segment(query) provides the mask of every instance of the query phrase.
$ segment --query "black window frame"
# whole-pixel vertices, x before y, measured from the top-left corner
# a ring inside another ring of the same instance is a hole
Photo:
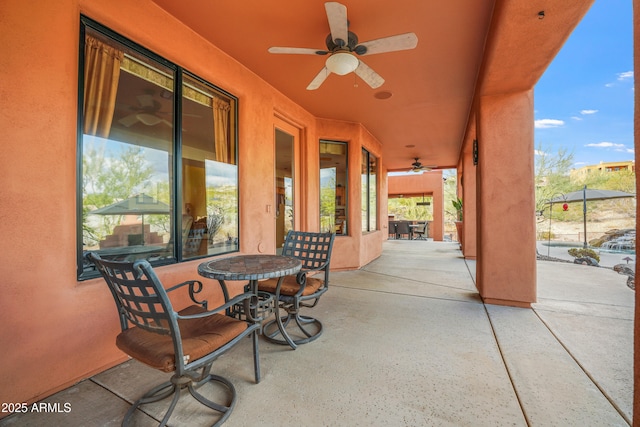
[[[180,218],[183,203],[182,180],[182,96],[183,76],[187,76],[198,81],[232,100],[235,106],[232,111],[233,119],[233,142],[235,146],[235,165],[239,168],[239,101],[236,96],[157,54],[128,38],[108,28],[94,20],[84,15],[80,15],[80,32],[78,62],[77,134],[76,143],[77,147],[76,162],[76,225],[77,255],[77,280],[81,281],[99,277],[99,273],[95,271],[85,271],[83,267],[84,262],[83,239],[83,131],[84,71],[85,62],[84,51],[87,27],[141,55],[159,63],[175,72],[174,86],[173,125],[174,146],[172,167],[174,176],[172,189],[174,197],[171,214],[174,218],[171,231],[175,241],[172,258],[150,262],[155,266],[174,264],[240,252],[240,221],[241,215],[239,174],[237,181],[237,225],[238,241],[236,249],[223,253],[209,254],[184,259]]]
[[[372,174],[369,166],[367,167],[366,182],[364,192],[361,188],[361,194],[366,194],[366,218],[365,223],[361,226],[363,234],[373,232],[378,230],[379,216],[379,170],[378,171],[379,163],[379,157],[375,155],[365,148],[363,146],[361,150],[362,156],[363,164],[371,165],[371,157],[376,158],[375,186],[375,217],[374,224],[371,224],[371,202],[372,204],[371,195],[371,182]]]
[[[326,139],[320,139],[319,143],[337,144],[343,146],[345,151],[344,155],[345,167],[345,174],[343,190],[344,201],[342,204],[342,209],[344,212],[344,229],[342,233],[336,233],[336,237],[341,237],[350,235],[351,223],[349,212],[349,143],[345,141]],[[319,159],[318,173],[320,174],[322,170],[321,163],[323,162]],[[321,176],[318,176],[320,184],[319,189],[321,195],[322,191]],[[320,201],[319,213],[322,214],[322,202]],[[338,208],[336,205],[336,209],[334,212],[334,217],[338,216],[337,210]],[[319,153],[319,157],[323,157],[323,153]],[[322,221],[320,221],[321,227],[322,229]]]

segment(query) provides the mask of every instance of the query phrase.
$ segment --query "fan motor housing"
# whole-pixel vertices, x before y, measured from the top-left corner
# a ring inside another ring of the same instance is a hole
[[[357,46],[358,42],[358,38],[356,34],[348,30],[348,39],[347,46],[343,47],[336,44],[333,40],[331,34],[328,35],[325,41],[328,51],[332,52],[337,50],[346,48],[359,54],[366,52],[366,48],[363,46]],[[364,49],[364,52],[360,52],[357,50],[361,50]]]

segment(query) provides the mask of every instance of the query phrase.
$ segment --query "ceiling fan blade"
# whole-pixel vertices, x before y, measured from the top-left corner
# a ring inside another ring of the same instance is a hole
[[[359,44],[354,50],[354,51],[360,55],[368,55],[389,52],[412,49],[416,47],[418,41],[417,36],[413,33],[406,33],[373,40]],[[362,48],[364,48],[364,52],[362,52]]]
[[[133,113],[123,118],[118,120],[119,123],[126,127],[129,127],[138,122],[137,114]]]
[[[154,107],[154,105],[153,96],[148,94],[144,94],[142,95],[138,95],[137,98],[139,103],[141,107],[145,108],[146,107]]]
[[[331,72],[332,71],[329,71],[327,67],[324,67],[315,77],[306,88],[308,90],[317,90],[326,79]]]
[[[355,71],[356,75],[357,75],[368,84],[371,88],[376,89],[384,84],[385,80],[378,74],[372,69],[363,62],[364,61],[359,60],[359,64]]]
[[[346,6],[336,2],[325,2],[325,8],[332,38],[335,44],[341,47],[347,45],[348,41],[348,29],[347,10]]]
[[[276,54],[295,54],[318,55],[325,55],[329,53],[328,51],[319,49],[306,48],[284,47],[269,47],[268,52]]]

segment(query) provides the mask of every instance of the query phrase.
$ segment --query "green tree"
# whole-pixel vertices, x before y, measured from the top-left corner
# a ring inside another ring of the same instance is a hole
[[[417,205],[418,202],[422,202],[423,200],[422,196],[418,197],[404,197],[392,198],[388,200],[388,213],[394,215],[396,220],[415,220],[424,221],[433,219],[432,208],[431,206],[427,206]],[[431,201],[430,197],[424,199],[424,201]]]
[[[536,150],[535,163],[535,195],[536,211],[541,212],[548,206],[547,202],[551,199],[559,195],[573,190],[570,178],[570,172],[574,156],[573,152],[569,152],[566,148],[560,148],[554,155],[541,146]]]
[[[453,171],[445,171],[444,176],[446,179],[444,183],[444,199],[445,217],[445,221],[450,224],[450,228],[454,229],[454,222],[458,220],[458,214],[452,202],[458,199],[457,188],[457,176],[454,169]]]
[[[86,245],[93,245],[110,233],[114,226],[120,222],[121,218],[116,215],[111,216],[106,215],[101,218],[99,226],[95,227],[89,225],[86,217],[90,211],[130,197],[140,191],[149,184],[154,172],[152,167],[147,161],[142,147],[135,145],[130,145],[116,157],[112,157],[106,151],[106,144],[102,144],[95,146],[86,146],[83,155],[83,240]]]
[[[635,173],[626,169],[625,171],[607,172],[602,171],[583,175],[576,178],[573,182],[574,183],[581,188],[586,184],[588,188],[623,191],[631,193],[635,193]]]
[[[321,230],[326,231],[334,230],[335,225],[336,205],[336,179],[334,175],[328,177],[325,183],[321,183],[320,194],[320,221]]]

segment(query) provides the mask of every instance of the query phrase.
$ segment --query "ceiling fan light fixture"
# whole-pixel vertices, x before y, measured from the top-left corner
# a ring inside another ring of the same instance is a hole
[[[345,75],[354,71],[359,67],[359,61],[356,57],[349,53],[343,52],[338,52],[331,55],[326,61],[326,65],[327,69],[333,73],[340,75]]]

